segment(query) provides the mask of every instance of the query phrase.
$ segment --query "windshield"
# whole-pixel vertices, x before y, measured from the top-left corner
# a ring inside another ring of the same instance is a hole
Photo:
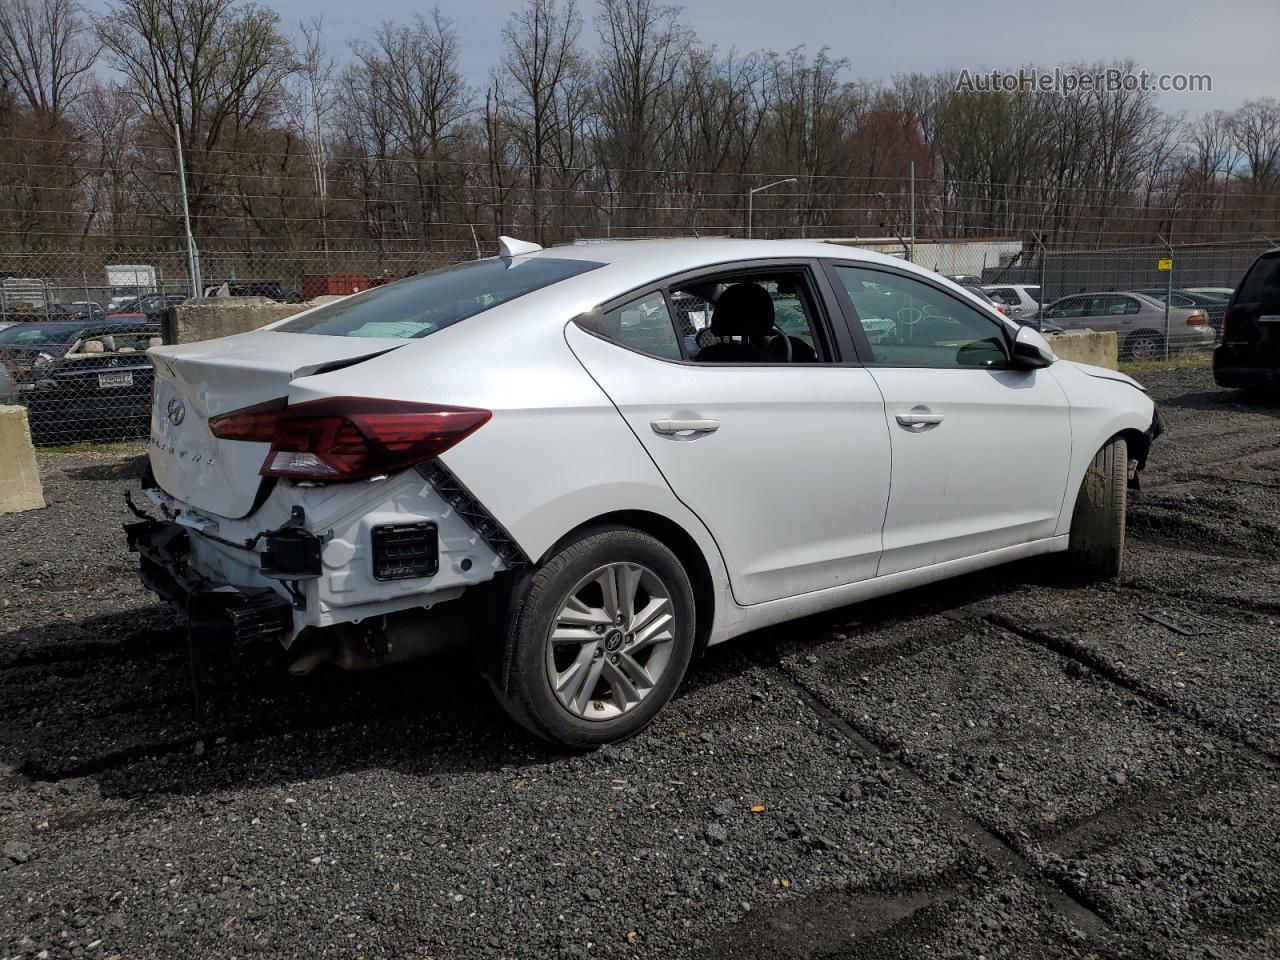
[[[420,338],[531,292],[602,266],[599,262],[545,257],[531,257],[522,259],[494,259],[475,261],[400,280],[315,310],[272,328],[277,331],[337,336],[402,338]]]
[[[57,323],[52,324],[22,323],[0,330],[0,346],[12,348],[26,348],[45,347],[56,344],[65,344],[71,340],[79,330],[83,329],[82,325]]]

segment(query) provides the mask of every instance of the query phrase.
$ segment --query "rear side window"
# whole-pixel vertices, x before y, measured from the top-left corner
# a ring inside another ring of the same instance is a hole
[[[604,314],[604,333],[611,340],[636,351],[657,357],[673,360],[682,359],[681,347],[677,339],[665,297],[661,292],[655,292]]]
[[[1280,300],[1280,255],[1266,255],[1257,260],[1243,279],[1236,293],[1236,301],[1242,303],[1272,302]]]
[[[336,336],[418,339],[539,289],[603,266],[600,262],[537,256],[520,259],[492,259],[468,262],[434,272],[409,277],[316,309],[272,328],[276,331]]]

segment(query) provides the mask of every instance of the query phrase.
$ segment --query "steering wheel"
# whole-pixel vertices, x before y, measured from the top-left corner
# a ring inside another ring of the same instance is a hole
[[[915,307],[903,307],[896,312],[896,318],[899,325],[904,326],[915,326],[924,316],[924,311]]]
[[[775,324],[771,329],[771,334],[780,337],[785,348],[785,363],[791,363],[793,359],[793,349],[790,337],[786,334],[778,327]]]

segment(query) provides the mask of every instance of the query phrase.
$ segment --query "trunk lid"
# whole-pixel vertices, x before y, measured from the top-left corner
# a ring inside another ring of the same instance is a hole
[[[154,348],[148,351],[156,372],[151,418],[150,459],[155,478],[164,491],[196,509],[227,518],[241,518],[252,511],[262,482],[259,472],[270,444],[219,440],[209,430],[208,421],[211,417],[287,395],[292,379],[354,364],[403,346],[409,341],[398,339],[338,337],[261,331],[189,344]]]

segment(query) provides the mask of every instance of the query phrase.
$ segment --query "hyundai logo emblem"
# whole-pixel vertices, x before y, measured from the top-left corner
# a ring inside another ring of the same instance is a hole
[[[183,422],[185,415],[185,406],[181,399],[173,398],[167,403],[167,418],[175,426],[179,425]]]

